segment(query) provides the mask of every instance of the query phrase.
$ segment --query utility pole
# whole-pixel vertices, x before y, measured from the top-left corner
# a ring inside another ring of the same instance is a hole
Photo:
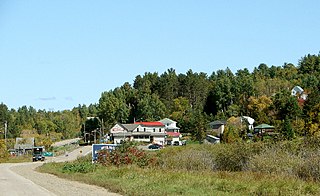
[[[103,118],[100,120],[102,121],[101,124],[101,128],[102,130],[101,129],[102,133],[102,137],[104,137],[104,131]]]
[[[7,131],[7,122],[6,120],[4,125],[5,131],[5,142],[6,144],[6,140],[7,136],[6,137]]]

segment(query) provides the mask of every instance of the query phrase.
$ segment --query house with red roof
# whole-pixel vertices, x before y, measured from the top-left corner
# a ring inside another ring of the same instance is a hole
[[[118,123],[113,127],[110,130],[114,143],[120,143],[123,141],[132,141],[156,143],[163,145],[165,144],[166,138],[165,126],[163,123],[159,122],[136,122],[132,124],[122,124]]]

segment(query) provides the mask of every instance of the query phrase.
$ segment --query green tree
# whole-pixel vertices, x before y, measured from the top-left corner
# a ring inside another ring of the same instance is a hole
[[[139,101],[137,105],[137,109],[136,118],[137,120],[148,121],[156,121],[160,120],[166,116],[166,108],[164,104],[160,101],[159,97],[155,94],[150,95],[146,94],[146,95],[142,97]]]
[[[202,143],[206,136],[207,125],[208,123],[206,116],[206,115],[199,110],[195,110],[190,113],[191,114],[190,121],[189,129],[191,129],[190,132],[191,132],[194,139],[200,143]]]
[[[279,92],[273,97],[273,107],[277,114],[279,120],[282,120],[286,118],[287,115],[290,119],[292,119],[300,116],[302,111],[301,110],[298,104],[298,101],[296,97],[290,95],[292,94],[287,90],[283,90]]]
[[[126,100],[122,90],[120,89],[115,89],[114,91],[104,92],[99,100],[99,107],[98,105],[99,111],[99,116],[103,119],[105,119],[105,121],[108,126],[109,127],[113,126],[116,122],[125,123],[127,122],[129,115],[129,108],[127,104],[126,105]]]
[[[295,136],[295,134],[291,124],[291,122],[288,116],[286,116],[282,126],[281,132],[284,138],[290,140],[294,138]]]
[[[315,74],[319,76],[320,72],[320,54],[316,55],[311,55],[309,54],[300,59],[298,69],[300,73],[305,74]]]
[[[182,74],[179,74],[179,85],[180,83],[179,92],[179,96],[187,98],[192,106],[192,108],[197,109],[203,110],[204,105],[209,91],[209,82],[207,78],[207,74],[202,72],[200,73],[194,73],[191,69],[187,71],[186,75]]]
[[[160,76],[158,84],[157,83],[158,88],[158,92],[157,92],[159,96],[161,101],[166,105],[168,110],[172,111],[173,104],[172,100],[173,100],[178,97],[179,88],[179,84],[178,77],[174,69],[170,68],[172,69],[169,69],[164,73]]]

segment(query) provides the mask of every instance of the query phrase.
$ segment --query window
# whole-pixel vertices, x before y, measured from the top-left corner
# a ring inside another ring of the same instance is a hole
[[[154,127],[153,131],[154,133],[156,129]]]
[[[144,128],[144,132],[146,132],[146,128]]]
[[[161,132],[161,128],[159,128],[159,132]]]
[[[139,132],[139,128],[137,128],[137,132]]]

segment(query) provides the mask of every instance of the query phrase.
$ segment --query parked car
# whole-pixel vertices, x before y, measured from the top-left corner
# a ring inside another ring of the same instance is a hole
[[[32,158],[33,162],[40,160],[40,161],[44,161],[45,159],[45,157],[43,155],[43,151],[44,151],[43,147],[33,147],[33,154]]]
[[[162,147],[162,145],[156,144],[152,144],[148,146],[148,149],[161,149]]]
[[[182,144],[182,142],[180,141],[174,141],[173,144],[175,146],[181,146]]]

